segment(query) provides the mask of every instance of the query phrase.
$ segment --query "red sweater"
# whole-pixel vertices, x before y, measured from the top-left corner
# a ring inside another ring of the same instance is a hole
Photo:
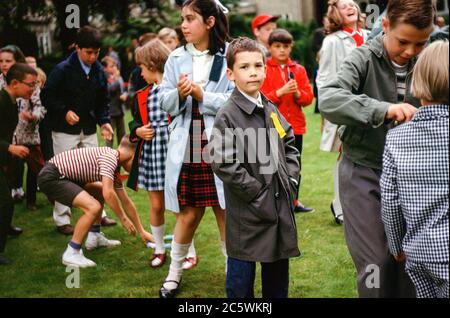
[[[278,106],[280,112],[292,126],[295,135],[302,135],[306,133],[306,122],[302,107],[309,106],[312,102],[314,97],[307,73],[304,67],[294,62],[290,58],[287,62],[284,68],[284,76],[280,65],[273,58],[269,58],[266,65],[267,68],[266,79],[261,89],[264,95],[273,103]],[[298,85],[298,89],[300,93],[300,99],[295,99],[294,94],[289,94],[285,95],[280,98],[276,97],[276,91],[286,84],[288,81],[288,75],[289,71],[293,73]]]

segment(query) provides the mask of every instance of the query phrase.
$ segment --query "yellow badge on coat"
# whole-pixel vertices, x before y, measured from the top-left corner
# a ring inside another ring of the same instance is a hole
[[[281,139],[285,137],[286,135],[286,133],[283,127],[282,126],[280,121],[276,113],[274,112],[271,113],[271,118],[276,129]]]

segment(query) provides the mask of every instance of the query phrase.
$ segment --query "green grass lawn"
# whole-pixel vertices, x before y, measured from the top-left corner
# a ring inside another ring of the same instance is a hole
[[[61,257],[70,238],[57,233],[52,217],[52,208],[40,192],[38,198],[39,210],[34,212],[26,211],[24,202],[15,206],[14,224],[23,228],[25,232],[18,238],[9,240],[7,244],[7,255],[14,260],[14,264],[0,267],[0,297],[158,297],[158,290],[168,271],[169,261],[160,269],[153,269],[147,266],[152,250],[146,248],[138,237],[129,237],[120,225],[103,229],[107,237],[121,240],[122,246],[112,249],[103,249],[90,252],[84,251],[86,256],[97,262],[97,267],[81,270],[80,281],[80,288],[66,288],[66,279],[69,274],[61,263]],[[304,139],[304,146],[302,158],[302,170],[301,199],[304,204],[316,208],[314,213],[296,216],[301,257],[292,259],[290,263],[290,297],[303,298],[356,297],[355,270],[344,241],[343,228],[334,223],[329,207],[332,196],[332,171],[337,155],[319,151],[320,129],[320,116],[313,113],[313,108],[309,106],[306,110],[308,131]],[[225,283],[224,260],[221,251],[218,231],[213,212],[209,209],[198,229],[195,237],[196,247],[200,260],[196,268],[184,273],[182,287],[178,297],[225,297]],[[148,199],[145,192],[134,193],[130,189],[129,194],[135,202],[145,227],[149,227]],[[167,230],[173,229],[174,224],[174,216],[167,212]],[[261,290],[258,270],[256,285],[256,296],[260,298]],[[72,225],[80,215],[80,211],[74,211]],[[109,216],[115,217],[109,209]]]

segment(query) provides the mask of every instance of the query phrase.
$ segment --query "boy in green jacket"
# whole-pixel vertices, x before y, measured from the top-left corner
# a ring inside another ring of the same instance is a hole
[[[391,0],[382,23],[384,35],[376,38],[354,51],[344,62],[339,73],[333,78],[319,91],[320,109],[326,119],[340,126],[339,132],[343,143],[343,160],[339,168],[340,196],[346,221],[344,227],[347,244],[356,267],[358,277],[357,281],[359,297],[415,297],[414,288],[404,270],[404,263],[396,261],[389,253],[386,236],[381,218],[380,187],[379,183],[382,169],[382,157],[387,131],[398,123],[410,121],[421,102],[413,97],[410,91],[411,73],[417,56],[424,48],[433,29],[434,10],[432,0]]]

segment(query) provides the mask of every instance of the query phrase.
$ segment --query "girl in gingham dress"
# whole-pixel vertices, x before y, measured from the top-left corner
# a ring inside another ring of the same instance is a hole
[[[136,62],[141,68],[143,77],[149,85],[145,88],[137,92],[133,112],[134,119],[129,124],[131,141],[139,142],[127,186],[137,191],[138,188],[148,191],[149,200],[151,205],[150,214],[151,229],[155,240],[155,250],[150,262],[151,268],[157,268],[164,264],[166,256],[164,245],[164,233],[165,223],[164,214],[165,208],[164,195],[165,166],[169,136],[168,129],[169,119],[167,113],[162,110],[159,105],[160,85],[163,75],[164,65],[170,53],[169,49],[159,40],[155,39],[136,51]]]

